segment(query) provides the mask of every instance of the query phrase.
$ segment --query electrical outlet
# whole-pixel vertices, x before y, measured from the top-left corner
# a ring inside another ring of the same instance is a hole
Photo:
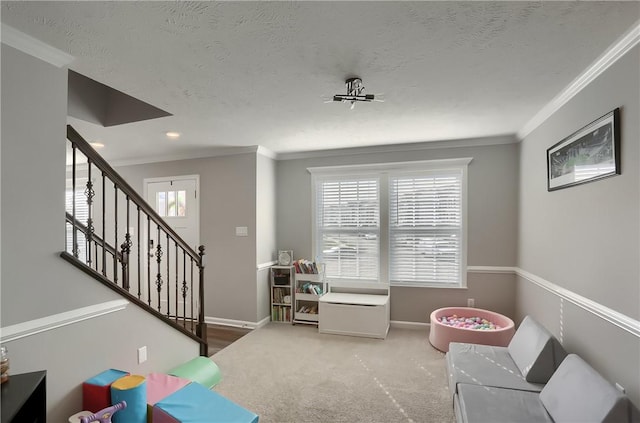
[[[144,363],[147,359],[147,347],[145,346],[138,348],[138,364]]]
[[[467,306],[470,307],[474,307],[475,305],[475,299],[471,298],[467,299]]]

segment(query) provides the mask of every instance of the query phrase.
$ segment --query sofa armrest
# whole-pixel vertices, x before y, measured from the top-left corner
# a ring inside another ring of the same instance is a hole
[[[566,421],[612,423],[630,422],[630,406],[628,398],[607,381],[595,370],[577,355],[569,354],[540,393],[540,399],[545,408],[554,421],[562,422]]]
[[[526,316],[515,333],[514,336],[508,346],[509,353],[522,374],[528,382],[535,383],[546,383],[567,355],[567,353],[557,339],[541,325],[530,316]]]

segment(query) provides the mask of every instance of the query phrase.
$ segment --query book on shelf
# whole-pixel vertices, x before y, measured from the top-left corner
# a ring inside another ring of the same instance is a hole
[[[317,306],[315,305],[303,305],[298,309],[298,313],[317,314]]]
[[[273,290],[273,302],[276,303],[282,303],[289,304],[291,301],[291,297],[288,286],[287,288],[282,288],[274,287]]]
[[[273,306],[272,309],[272,321],[287,322],[291,321],[291,309],[290,307],[282,306]]]
[[[307,274],[319,274],[318,270],[319,266],[314,262],[304,259],[299,259],[293,263],[294,267],[295,267],[296,273]]]
[[[322,295],[323,293],[323,289],[321,285],[313,283],[308,282],[303,285],[296,288],[296,292],[299,293],[307,293],[315,295]]]

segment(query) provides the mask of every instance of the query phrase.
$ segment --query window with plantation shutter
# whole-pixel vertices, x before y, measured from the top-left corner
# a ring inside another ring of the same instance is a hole
[[[471,158],[453,159],[313,168],[308,169],[313,176],[314,259],[325,264],[327,281],[341,283],[373,283],[415,287],[466,287],[466,191],[467,171]]]
[[[462,170],[439,170],[416,175],[391,176],[389,186],[389,202],[390,282],[395,284],[459,285],[461,280],[462,234]]]
[[[379,178],[354,178],[319,179],[316,183],[316,248],[318,260],[325,264],[325,274],[327,278],[345,280],[377,281],[379,273]]]

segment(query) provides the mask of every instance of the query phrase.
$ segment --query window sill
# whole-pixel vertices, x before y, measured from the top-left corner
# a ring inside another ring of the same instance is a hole
[[[419,284],[421,285],[415,284],[400,284],[402,283],[395,284],[393,283],[389,286],[392,288],[396,287],[407,288],[418,288],[441,289],[446,289],[463,290],[467,290],[468,288],[467,286],[449,285],[441,285]]]

